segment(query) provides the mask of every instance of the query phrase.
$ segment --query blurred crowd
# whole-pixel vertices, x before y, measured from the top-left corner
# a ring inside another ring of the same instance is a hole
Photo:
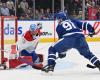
[[[83,4],[83,0],[69,0],[71,1],[67,0],[66,1],[68,2],[64,3],[67,5],[65,5],[70,15],[71,13],[72,17],[79,19],[82,19],[83,16],[81,15],[85,15],[85,20],[100,20],[100,0],[85,0],[85,4]],[[83,6],[84,8],[84,13],[83,10]],[[69,4],[69,5],[68,6],[68,4]],[[72,7],[72,5],[73,5],[73,6]]]
[[[53,12],[51,8],[52,7],[47,7],[43,8],[45,7],[41,8],[43,7],[37,8],[37,6],[34,10],[33,1],[34,0],[0,0],[0,15],[3,16],[16,16],[19,18],[17,19],[24,20],[33,20],[31,19],[40,20],[48,20],[53,19],[54,12],[55,14],[58,11],[60,11],[60,6],[55,8]],[[83,4],[82,1],[84,0],[65,0],[65,12],[69,14],[70,16],[81,20],[82,18],[82,14],[85,14],[85,19],[88,20],[100,20],[100,0],[85,0],[85,4],[84,9],[85,7],[85,13],[83,13],[82,9]],[[59,3],[55,5],[60,5],[60,3]],[[60,0],[54,0],[57,1],[62,1]],[[46,4],[45,2],[44,5]],[[47,4],[49,4],[48,2]]]
[[[86,15],[86,19],[91,20],[97,20],[95,19],[100,20],[100,0],[86,0],[86,5],[85,9],[86,9],[85,13]]]

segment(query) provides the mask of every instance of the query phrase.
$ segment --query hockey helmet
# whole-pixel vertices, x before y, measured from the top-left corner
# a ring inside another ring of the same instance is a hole
[[[37,30],[37,26],[35,24],[31,24],[29,29],[30,31],[34,31]]]
[[[68,19],[68,18],[67,14],[63,11],[59,11],[61,12],[58,12],[55,16],[56,19],[60,19],[64,20]]]

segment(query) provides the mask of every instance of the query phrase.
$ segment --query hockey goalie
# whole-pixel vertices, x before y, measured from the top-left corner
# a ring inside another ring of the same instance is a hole
[[[35,50],[38,44],[41,33],[39,25],[31,24],[28,31],[27,31],[23,34],[21,38],[17,43],[17,47],[19,54],[19,56],[17,60],[16,60],[12,59],[11,58],[9,63],[11,68],[20,65],[18,64],[27,63],[25,64],[30,65],[33,67],[31,68],[40,69],[43,67],[42,61],[43,63],[43,55],[41,54],[37,54]],[[13,63],[13,60],[14,60],[15,64],[11,64]]]

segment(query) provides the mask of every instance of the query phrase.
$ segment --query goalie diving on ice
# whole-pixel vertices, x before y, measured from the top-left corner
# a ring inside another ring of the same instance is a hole
[[[89,36],[92,37],[93,37],[94,34],[95,36],[95,32],[93,27],[87,22],[81,22],[77,20],[73,19],[69,19],[67,15],[65,14],[67,13],[65,13],[61,11],[62,12],[57,13],[55,16],[56,19],[58,19],[58,24],[56,28],[56,31],[58,35],[58,41],[54,43],[56,44],[50,46],[48,50],[48,61],[47,65],[42,68],[42,71],[46,72],[53,71],[54,71],[54,70],[56,63],[56,54],[58,53],[59,58],[64,58],[66,55],[66,51],[70,49],[75,48],[80,54],[81,55],[85,57],[87,59],[95,66],[100,70],[100,62],[98,58],[91,52],[87,43],[85,39],[85,37],[83,33],[82,34],[82,30],[86,30],[87,29],[89,33]]]
[[[35,50],[38,44],[40,36],[41,36],[41,32],[39,27],[37,25],[33,24],[31,24],[28,31],[25,32],[22,37],[21,40],[20,39],[17,43],[18,49],[20,56],[31,56],[32,58],[32,63],[28,63],[30,66],[31,64],[33,68],[37,69],[41,69],[43,66],[43,65],[40,58],[36,52]],[[27,60],[23,59],[20,57],[19,59],[24,62],[25,61]],[[33,62],[34,65],[32,65]],[[41,57],[43,57],[42,55]]]

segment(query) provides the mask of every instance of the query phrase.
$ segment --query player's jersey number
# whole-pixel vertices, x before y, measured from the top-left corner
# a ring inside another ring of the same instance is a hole
[[[74,24],[73,23],[68,21],[64,21],[62,24],[62,25],[66,30],[67,31],[73,29],[75,29],[76,28]]]

